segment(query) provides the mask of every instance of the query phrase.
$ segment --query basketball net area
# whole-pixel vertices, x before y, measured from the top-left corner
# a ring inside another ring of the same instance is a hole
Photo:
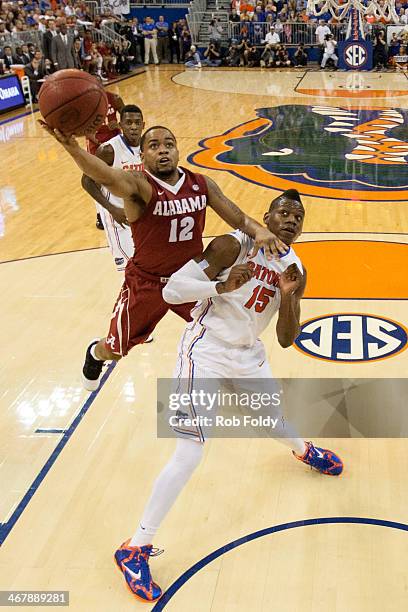
[[[365,4],[359,0],[346,0],[342,3],[337,0],[324,0],[323,3],[319,0],[308,0],[307,5],[307,13],[312,14],[318,17],[329,12],[335,19],[340,21],[348,18],[348,22],[347,39],[351,33],[352,23],[352,16],[353,12],[358,14],[359,28],[359,37],[365,40],[364,23],[364,18],[369,17],[373,18],[373,22],[391,23],[399,24],[399,20],[395,6],[395,0],[370,0]]]

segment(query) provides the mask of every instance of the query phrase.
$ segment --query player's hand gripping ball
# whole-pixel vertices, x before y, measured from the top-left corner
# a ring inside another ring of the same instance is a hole
[[[108,107],[108,100],[102,85],[97,78],[85,72],[74,69],[67,69],[56,72],[48,78],[40,89],[39,98],[39,106],[41,114],[48,126],[65,134],[71,134],[79,136],[83,135],[87,132],[94,132],[104,121]]]

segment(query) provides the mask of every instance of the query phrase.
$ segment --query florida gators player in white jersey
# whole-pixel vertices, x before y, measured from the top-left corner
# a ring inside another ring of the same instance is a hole
[[[103,223],[109,246],[113,256],[117,270],[123,272],[129,259],[134,255],[134,245],[131,230],[126,218],[123,199],[111,194],[107,189],[93,181],[90,177],[83,175],[82,180],[82,186],[102,207]],[[128,171],[140,171],[143,167],[140,152],[140,142],[144,124],[142,110],[136,105],[124,105],[120,111],[120,128],[122,133],[115,136],[98,147],[95,155],[112,167]]]
[[[182,387],[184,381],[194,384],[194,378],[233,379],[233,383],[245,388],[245,379],[272,379],[272,375],[259,334],[266,328],[274,315],[278,313],[276,331],[279,344],[284,348],[290,347],[300,332],[300,302],[306,286],[306,272],[291,246],[301,233],[305,212],[297,190],[288,190],[272,202],[264,217],[266,227],[288,246],[287,253],[274,260],[267,259],[262,249],[252,258],[254,240],[239,231],[215,238],[200,257],[191,260],[171,276],[163,292],[164,299],[172,304],[176,304],[199,300],[192,312],[193,321],[187,325],[179,346],[175,376]],[[186,419],[184,414],[174,427],[178,437],[175,453],[158,477],[136,533],[115,552],[115,559],[130,589],[137,597],[147,601],[157,600],[163,591],[152,579],[149,566],[149,557],[158,553],[151,546],[157,530],[184,486],[201,460],[206,432],[200,425],[190,425],[193,419]],[[337,476],[343,471],[342,460],[330,450],[315,447],[312,443],[296,437],[288,437],[288,428],[281,419],[274,434],[291,449],[296,458],[322,473]]]

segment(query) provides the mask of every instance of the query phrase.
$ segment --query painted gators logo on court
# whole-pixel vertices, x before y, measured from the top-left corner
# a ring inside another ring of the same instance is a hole
[[[228,171],[244,179],[266,187],[283,190],[295,187],[303,194],[330,198],[364,200],[406,200],[408,185],[408,111],[400,109],[349,109],[338,107],[286,105],[279,107],[257,109],[257,118],[233,128],[221,135],[204,139],[199,145],[203,148],[189,157],[190,163],[207,168]]]

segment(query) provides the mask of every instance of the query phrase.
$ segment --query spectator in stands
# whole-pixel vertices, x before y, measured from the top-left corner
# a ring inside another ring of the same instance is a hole
[[[402,6],[398,13],[399,21],[399,22],[405,25],[408,23],[408,15],[406,11]]]
[[[25,65],[31,62],[29,56],[28,57],[24,54],[21,46],[17,46],[13,57],[15,65],[16,64]]]
[[[324,69],[328,60],[331,59],[334,63],[335,68],[337,68],[338,58],[335,52],[337,44],[337,42],[333,39],[333,35],[330,33],[325,36],[324,45],[324,52],[321,64],[321,69]]]
[[[266,43],[266,47],[267,46],[269,45],[273,47],[275,45],[280,43],[280,37],[279,35],[275,30],[274,24],[270,26],[270,30],[266,35],[265,40],[262,42]]]
[[[43,37],[43,50],[45,58],[52,61],[51,48],[51,44],[53,39],[58,33],[56,27],[56,23],[54,19],[47,21],[48,28]]]
[[[131,45],[130,41],[123,41],[122,46],[122,51],[123,59],[122,57],[123,65],[122,70],[124,70],[123,74],[124,74],[128,73],[131,69],[132,62],[134,62],[136,58],[132,55],[131,50]]]
[[[180,32],[178,26],[178,22],[174,22],[168,32],[169,40],[170,63],[173,63],[174,54],[176,57],[177,63],[180,63],[180,44],[179,40],[180,36]]]
[[[270,25],[270,31],[266,35],[265,40],[262,42],[266,43],[261,56],[260,61],[260,67],[271,67],[274,62],[276,45],[280,43],[280,37],[275,31],[274,25]]]
[[[110,74],[113,75],[115,62],[114,61],[115,58],[110,45],[102,41],[97,44],[97,48],[103,59],[103,71],[108,78]]]
[[[35,56],[30,63],[26,65],[24,71],[26,76],[29,78],[31,94],[32,96],[33,102],[37,102],[37,97],[43,81],[48,74],[50,74],[51,64],[50,60],[45,60],[48,64],[48,71],[44,64],[42,64],[41,57],[37,57],[43,54],[39,51],[36,58]]]
[[[83,68],[83,60],[82,45],[81,40],[78,38],[74,40],[73,52],[74,56],[74,67],[77,69],[82,70]]]
[[[276,5],[272,2],[268,2],[265,7],[265,14],[266,18],[265,19],[267,22],[272,21],[276,18]]]
[[[11,30],[12,33],[16,34],[26,31],[26,28],[23,27],[23,21],[19,19],[16,19],[13,26]]]
[[[113,53],[116,61],[115,64],[117,74],[121,75],[126,74],[130,71],[130,59],[128,53],[127,40],[123,45],[119,42],[115,42],[113,46]]]
[[[294,63],[295,67],[302,67],[307,65],[307,55],[303,43],[300,43],[295,53],[294,54]]]
[[[387,63],[388,50],[387,45],[385,38],[385,34],[384,30],[380,30],[377,35],[373,53],[373,67],[378,70],[385,68]]]
[[[292,36],[292,27],[290,23],[286,22],[284,22],[283,25],[283,39],[285,43],[290,44],[291,44]]]
[[[229,17],[229,22],[234,23],[239,23],[240,21],[240,17],[237,13],[236,9],[234,8],[230,14]]]
[[[10,45],[6,45],[3,49],[3,54],[2,58],[5,70],[8,72],[13,64],[15,63],[14,60],[12,53],[12,49]]]
[[[265,13],[264,13],[262,4],[258,4],[255,8],[255,12],[253,17],[253,21],[260,22],[265,22]]]
[[[408,62],[407,47],[403,45],[402,44],[398,53],[394,58],[395,66],[397,71],[403,70],[401,71],[406,72],[408,68]]]
[[[189,52],[191,47],[191,41],[192,43],[191,35],[187,27],[187,26],[184,25],[181,32],[180,43],[181,41],[181,57],[182,61],[185,61],[186,57],[186,56]]]
[[[240,14],[240,22],[242,25],[243,26],[251,21],[252,17],[250,17],[246,11],[242,11]],[[246,31],[248,31],[248,29],[246,26]],[[241,34],[242,32],[242,27],[241,29]]]
[[[144,38],[141,26],[137,18],[136,17],[132,19],[131,27],[132,35],[132,41],[131,52],[135,57],[137,63],[142,63],[144,55]]]
[[[83,69],[86,71],[91,72],[91,62],[92,58],[91,53],[93,43],[92,36],[90,31],[85,31],[83,37],[82,43],[83,55]]]
[[[158,22],[156,22],[157,36],[158,36],[157,45],[157,52],[158,58],[160,63],[168,62],[169,48],[169,41],[168,36],[169,24],[164,20],[164,16],[161,15]]]
[[[274,25],[275,28],[275,32],[279,35],[280,39],[281,39],[283,32],[284,27],[282,22],[281,21],[281,20],[278,16],[277,18]]]
[[[251,24],[247,22],[241,21],[240,25],[240,29],[239,34],[241,38],[245,36],[248,37],[249,33],[249,29]]]
[[[74,15],[75,12],[72,6],[72,4],[71,0],[65,0],[66,2],[64,9],[63,9],[66,16],[69,17],[73,15]]]
[[[91,74],[95,74],[99,77],[101,81],[107,81],[108,79],[102,75],[103,58],[101,54],[98,50],[96,43],[92,43],[90,50],[90,57],[89,70]]]
[[[399,53],[400,45],[400,40],[399,40],[396,32],[393,32],[392,37],[390,41],[389,46],[388,59],[392,58],[398,54]]]
[[[30,61],[33,59],[37,50],[36,45],[35,47],[34,43],[28,43],[27,47],[29,56],[30,57]],[[24,48],[24,44],[23,47],[23,51],[25,52]]]
[[[51,46],[51,56],[55,71],[58,70],[70,68],[74,68],[73,39],[72,35],[68,34],[66,25],[64,23],[60,25],[59,34],[52,39]]]
[[[1,19],[0,20],[0,46],[4,44],[5,42],[7,33],[6,26],[5,22]]]
[[[146,17],[146,22],[142,26],[142,32],[144,37],[145,51],[145,56],[144,61],[145,65],[148,65],[150,60],[150,51],[152,54],[153,60],[156,65],[159,64],[157,53],[157,30],[154,23],[153,19],[149,17]]]
[[[190,50],[186,55],[186,59],[185,66],[187,68],[192,68],[197,69],[201,68],[202,65],[200,56],[195,45],[191,45]]]
[[[261,44],[261,43],[263,36],[263,24],[262,26],[263,21],[259,16],[259,12],[255,12],[253,16],[252,23],[252,42],[256,44]]]
[[[47,30],[47,25],[46,17],[45,15],[41,15],[39,18],[38,29],[39,33],[40,31],[43,36]]]
[[[27,44],[23,44],[21,47],[22,49],[22,53],[24,58],[26,58],[25,64],[26,63],[30,63],[33,58],[32,54],[30,53],[29,48]]]
[[[219,43],[221,42],[223,30],[218,18],[215,18],[210,21],[209,28],[209,35],[210,42]]]
[[[214,67],[221,65],[221,54],[214,42],[210,42],[207,48],[204,53],[204,59],[201,64],[204,65]]]

